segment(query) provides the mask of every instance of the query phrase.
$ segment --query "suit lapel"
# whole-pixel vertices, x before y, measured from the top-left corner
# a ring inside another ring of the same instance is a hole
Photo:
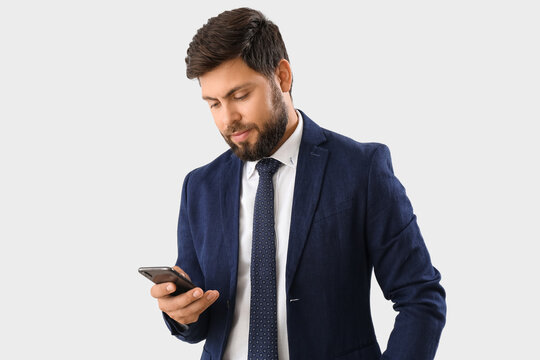
[[[328,156],[327,149],[318,146],[326,140],[322,129],[312,121],[302,112],[304,124],[302,139],[299,152],[295,183],[289,240],[286,270],[286,289],[288,294],[298,266],[317,205],[325,172],[324,172]]]
[[[321,128],[302,112],[304,124],[302,139],[299,152],[294,191],[286,270],[286,288],[288,293],[302,254],[313,217],[318,202],[328,155],[328,151],[320,146],[326,139]],[[220,185],[220,200],[221,216],[225,245],[224,250],[229,262],[229,270],[231,275],[230,294],[236,294],[238,262],[239,232],[239,212],[242,170],[243,162],[231,153],[222,175]]]
[[[241,160],[231,153],[229,160],[220,180],[220,202],[224,241],[225,256],[229,259],[229,268],[231,275],[230,294],[235,294],[236,290],[238,262],[239,230],[239,210],[240,196],[241,180],[243,164]],[[215,225],[219,224],[216,221]]]

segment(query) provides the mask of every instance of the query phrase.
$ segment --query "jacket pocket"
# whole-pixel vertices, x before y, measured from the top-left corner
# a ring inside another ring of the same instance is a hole
[[[381,356],[380,348],[377,342],[372,343],[372,344],[359,348],[348,353],[335,358],[337,360],[379,360]]]

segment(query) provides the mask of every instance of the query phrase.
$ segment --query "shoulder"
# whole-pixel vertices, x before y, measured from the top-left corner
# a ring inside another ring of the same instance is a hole
[[[328,151],[330,156],[334,160],[338,160],[347,161],[353,164],[357,163],[370,162],[374,155],[379,152],[389,152],[388,147],[384,144],[376,142],[360,142],[350,137],[321,127],[302,112],[304,120],[304,135],[303,140],[306,144],[311,144],[316,145]]]
[[[205,185],[217,185],[226,174],[229,174],[232,169],[242,165],[241,160],[229,149],[209,163],[193,170],[188,173],[185,179],[185,183],[196,186]]]
[[[324,129],[324,131],[327,141],[320,145],[328,150],[328,162],[327,169],[334,174],[341,174],[341,176],[348,178],[353,178],[358,180],[363,179],[367,181],[370,175],[378,169],[388,169],[393,173],[389,147],[385,144],[377,142],[360,142],[338,133]]]
[[[382,149],[388,149],[387,145],[377,142],[361,142],[353,139],[345,135],[326,129],[322,129],[327,141],[324,145],[330,150],[340,151],[342,156],[350,156],[366,158],[371,158],[374,154]]]
[[[385,144],[377,142],[359,142],[349,137],[326,129],[322,129],[327,141],[320,146],[328,150],[330,162],[337,166],[347,168],[351,170],[356,169],[363,171],[370,169],[377,163],[391,163],[389,147]]]

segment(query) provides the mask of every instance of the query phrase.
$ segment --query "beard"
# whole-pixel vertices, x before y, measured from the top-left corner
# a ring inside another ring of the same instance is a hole
[[[256,161],[271,155],[273,151],[284,135],[288,122],[288,118],[286,106],[281,96],[281,92],[277,85],[271,82],[272,88],[272,114],[262,129],[255,125],[243,125],[239,123],[233,123],[227,130],[227,134],[231,134],[235,132],[253,129],[259,133],[259,137],[255,143],[251,145],[246,141],[237,144],[232,141],[229,136],[222,135],[236,156],[243,161]]]

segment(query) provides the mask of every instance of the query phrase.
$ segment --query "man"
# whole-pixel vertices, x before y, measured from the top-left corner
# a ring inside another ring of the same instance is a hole
[[[202,359],[433,359],[445,320],[445,293],[439,283],[441,275],[432,265],[405,190],[393,174],[389,150],[384,144],[360,143],[319,127],[304,113],[294,108],[291,96],[292,72],[285,47],[278,28],[258,11],[242,8],[219,14],[198,30],[189,47],[186,58],[188,79],[197,78],[219,131],[231,148],[212,162],[187,174],[183,186],[178,231],[178,257],[176,269],[190,278],[198,287],[178,296],[169,296],[175,289],[172,283],[154,285],[151,290],[173,335],[189,343],[206,339]],[[386,351],[382,355],[376,339],[370,313],[370,284],[372,268],[386,298],[393,301],[398,314]]]

